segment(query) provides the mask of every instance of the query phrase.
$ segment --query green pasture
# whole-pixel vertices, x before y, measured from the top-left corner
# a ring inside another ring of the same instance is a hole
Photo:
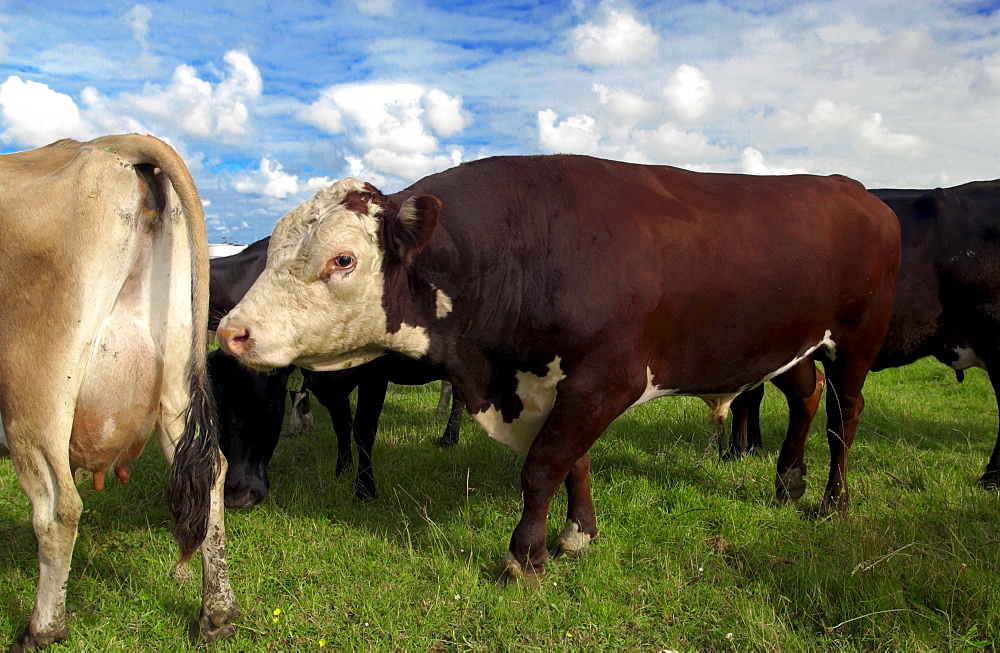
[[[388,398],[375,451],[379,498],[370,504],[354,500],[351,478],[334,478],[335,441],[325,411],[319,410],[313,437],[282,440],[270,468],[271,496],[255,510],[227,513],[228,560],[242,614],[233,639],[204,648],[217,651],[393,650],[952,651],[994,650],[1000,640],[1000,496],[976,486],[995,439],[998,413],[986,375],[973,369],[959,385],[950,370],[932,361],[869,376],[866,408],[851,456],[852,513],[847,519],[815,517],[829,462],[821,418],[807,449],[809,488],[798,506],[777,506],[772,502],[775,455],[787,416],[777,391],[769,387],[762,413],[766,454],[733,463],[720,463],[711,445],[706,407],[697,399],[665,398],[630,411],[617,420],[593,448],[593,494],[602,535],[581,558],[555,560],[539,585],[499,584],[500,563],[520,510],[518,457],[488,440],[466,415],[461,443],[448,451],[433,446],[445,423],[434,411],[438,386],[393,388]],[[199,610],[200,582],[180,583],[170,575],[176,557],[164,498],[167,469],[154,443],[133,468],[132,483],[95,492],[86,480],[79,483],[85,506],[68,589],[71,638],[51,650],[191,650],[187,633]],[[8,461],[0,461],[0,637],[6,646],[26,623],[37,578],[37,555],[29,508]],[[562,528],[566,498],[559,492],[549,520],[550,539]]]

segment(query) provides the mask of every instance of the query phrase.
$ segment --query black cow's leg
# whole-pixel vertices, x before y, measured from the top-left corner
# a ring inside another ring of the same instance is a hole
[[[730,411],[732,415],[732,425],[729,450],[723,455],[723,460],[730,460],[741,457],[761,447],[760,418],[760,406],[764,393],[764,384],[760,385],[736,397],[730,407]]]
[[[626,395],[608,395],[605,374],[593,374],[603,387],[582,383],[573,383],[573,377],[565,378],[558,386],[558,394],[552,410],[529,449],[521,474],[523,507],[521,519],[513,531],[506,560],[506,572],[508,576],[533,576],[542,574],[549,555],[546,546],[546,517],[555,492],[577,462],[582,459],[573,482],[573,505],[580,505],[582,501],[590,502],[589,486],[581,482],[585,466],[589,466],[589,458],[583,458],[591,446],[613,420],[630,405],[634,398]],[[602,401],[595,405],[593,397],[603,397]]]
[[[436,412],[439,416],[444,414],[450,402],[453,407],[453,387],[450,382],[442,380],[441,382],[438,406],[437,404]]]
[[[806,484],[804,479],[807,469],[804,459],[804,449],[814,417],[817,411],[825,382],[825,376],[816,368],[812,359],[807,359],[773,380],[775,385],[785,395],[789,410],[789,421],[781,453],[779,457],[776,481],[776,499],[780,504],[789,500],[796,501],[804,494]]]
[[[349,392],[343,392],[331,396],[319,398],[330,413],[332,425],[336,435],[338,452],[335,470],[335,474],[339,477],[349,468],[353,466],[352,445],[353,422],[351,412]]]
[[[465,403],[457,393],[453,391],[450,393],[452,399],[451,410],[445,430],[442,436],[437,442],[437,446],[444,448],[453,446],[458,443],[461,418],[462,413],[465,407]]]
[[[354,422],[354,437],[358,447],[358,472],[355,485],[357,498],[364,500],[373,500],[376,496],[372,462],[372,451],[387,390],[388,382],[383,377],[362,382],[358,386],[358,396]]]
[[[1000,489],[1000,432],[999,430],[996,442],[987,464],[986,469],[979,482],[983,488],[993,490]],[[1000,385],[1000,356],[995,352],[983,356],[994,392],[995,399],[998,403],[998,409],[1000,409],[1000,398],[997,394],[997,389]]]

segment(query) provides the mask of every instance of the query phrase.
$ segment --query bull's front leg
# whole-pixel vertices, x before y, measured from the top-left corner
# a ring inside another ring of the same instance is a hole
[[[569,493],[568,519],[556,548],[565,551],[579,552],[598,534],[589,487],[589,449],[610,423],[635,400],[624,393],[609,396],[605,390],[572,381],[569,377],[559,384],[557,397],[552,410],[530,448],[521,473],[523,508],[521,518],[512,535],[505,563],[505,575],[511,578],[542,576],[550,554],[546,547],[546,517],[557,487],[566,480]],[[606,376],[595,375],[596,379],[606,383]]]

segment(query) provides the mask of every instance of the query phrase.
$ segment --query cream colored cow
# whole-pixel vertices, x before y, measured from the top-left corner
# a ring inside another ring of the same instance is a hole
[[[147,135],[110,136],[85,143],[63,140],[35,150],[0,156],[0,367],[0,453],[9,453],[20,483],[31,501],[41,564],[31,621],[12,649],[40,647],[69,635],[65,606],[67,580],[82,503],[74,481],[75,469],[91,470],[95,489],[101,489],[109,469],[127,483],[130,462],[139,455],[154,427],[171,469],[169,500],[183,563],[201,544],[203,560],[203,605],[199,625],[202,638],[210,640],[229,633],[237,611],[225,562],[222,494],[226,463],[218,452],[213,400],[206,388],[205,354],[208,290],[208,263],[204,214],[192,180],[179,155],[165,143]]]

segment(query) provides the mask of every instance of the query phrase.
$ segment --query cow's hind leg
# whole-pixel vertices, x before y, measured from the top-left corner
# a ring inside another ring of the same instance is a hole
[[[69,632],[65,606],[67,584],[79,518],[82,511],[82,502],[76,489],[68,458],[68,438],[56,438],[60,442],[40,447],[33,443],[34,438],[41,438],[43,432],[50,434],[69,433],[70,427],[68,421],[61,429],[35,430],[26,424],[17,426],[14,433],[8,432],[11,458],[19,480],[32,505],[32,522],[38,545],[40,575],[34,601],[34,608],[27,628],[17,640],[11,650],[30,650],[43,647],[68,636]],[[21,436],[24,432],[33,436]]]
[[[729,451],[722,455],[724,460],[732,460],[746,455],[760,448],[762,444],[760,428],[760,405],[764,395],[764,383],[754,388],[739,394],[733,401],[730,407],[732,420]]]
[[[804,493],[806,486],[805,477],[807,469],[804,459],[804,449],[812,423],[817,412],[825,383],[825,376],[816,367],[811,358],[801,362],[784,374],[774,379],[774,383],[785,395],[789,410],[789,422],[778,461],[775,485],[776,499],[779,503],[798,500]]]
[[[197,630],[193,635],[202,641],[209,642],[231,635],[234,631],[233,622],[240,614],[231,585],[225,553],[224,490],[227,466],[224,456],[220,456],[211,488],[207,532],[201,545],[202,563],[202,607]],[[158,441],[169,465],[173,466],[177,445],[184,433],[188,402],[187,395],[171,397],[166,392],[162,405],[161,419],[157,426]],[[182,578],[191,574],[181,562],[175,571],[175,575]]]

